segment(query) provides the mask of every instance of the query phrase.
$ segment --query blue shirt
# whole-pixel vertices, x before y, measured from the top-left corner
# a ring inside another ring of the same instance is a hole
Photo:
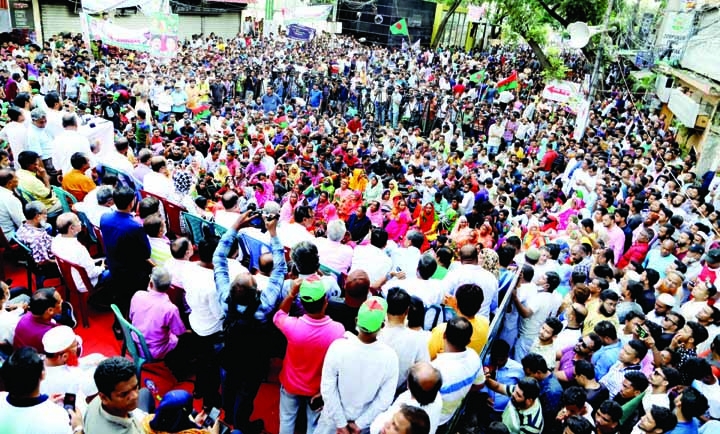
[[[675,263],[673,262],[677,259],[674,255],[670,254],[664,257],[660,254],[660,249],[653,249],[649,251],[644,262],[642,264],[644,268],[651,268],[657,271],[661,279],[665,278],[666,274],[666,270],[669,265]]]
[[[272,313],[277,307],[279,303],[287,267],[284,254],[284,248],[278,237],[271,237],[271,250],[273,258],[274,267],[270,275],[267,288],[260,293],[260,304],[255,313],[255,317],[261,324],[268,324],[272,319]],[[222,237],[213,257],[215,287],[221,304],[227,312],[227,300],[232,284],[229,274],[227,257],[237,236],[237,232],[231,228]],[[245,306],[239,306],[238,310],[243,311]]]
[[[274,94],[270,95],[266,94],[262,96],[262,106],[265,113],[272,111],[274,112],[282,101],[280,99],[278,95]]]
[[[495,380],[501,384],[508,385],[516,385],[519,381],[521,379],[525,377],[524,371],[521,363],[509,358],[504,367],[496,369]],[[489,397],[493,399],[494,403],[493,408],[495,412],[502,412],[509,403],[510,397],[501,393],[497,393],[486,387],[482,391],[488,393]]]
[[[136,220],[131,214],[119,211],[105,214],[101,217],[100,226],[105,248],[107,266],[112,276],[126,279],[129,275],[138,275],[142,274],[146,276],[150,266],[147,261],[150,257],[151,250],[149,241],[141,223]]]
[[[310,106],[315,108],[319,107],[322,99],[322,91],[318,90],[312,89],[309,94],[309,100]]]
[[[594,353],[591,360],[593,365],[595,366],[596,379],[599,379],[606,375],[612,365],[618,360],[619,354],[623,344],[619,339],[616,343],[610,345],[604,346]]]
[[[699,429],[699,425],[697,419],[693,419],[688,422],[678,422],[675,429],[667,433],[669,434],[698,434]]]

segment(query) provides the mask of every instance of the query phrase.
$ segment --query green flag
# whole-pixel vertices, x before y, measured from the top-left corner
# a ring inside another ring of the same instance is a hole
[[[485,70],[480,70],[470,75],[469,79],[470,81],[475,83],[479,83],[483,80],[484,80],[486,72]]]
[[[396,35],[402,35],[409,36],[408,27],[405,19],[404,18],[391,25],[389,29],[391,34]]]

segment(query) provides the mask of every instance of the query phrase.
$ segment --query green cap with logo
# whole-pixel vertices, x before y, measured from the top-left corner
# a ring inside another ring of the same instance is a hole
[[[325,285],[319,277],[314,274],[306,279],[304,279],[299,288],[299,297],[302,302],[315,302],[325,297],[326,293]]]
[[[357,326],[363,331],[369,333],[374,333],[379,331],[385,320],[387,309],[387,302],[381,297],[374,296],[367,299],[359,308],[357,320]]]

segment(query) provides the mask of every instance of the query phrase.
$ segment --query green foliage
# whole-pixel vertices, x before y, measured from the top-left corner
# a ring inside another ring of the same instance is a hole
[[[553,47],[547,50],[546,55],[549,63],[549,67],[543,69],[541,73],[545,82],[553,80],[564,80],[569,70],[560,56],[560,53],[558,49]]]

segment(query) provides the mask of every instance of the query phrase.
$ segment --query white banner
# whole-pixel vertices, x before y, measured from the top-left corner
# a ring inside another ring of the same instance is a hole
[[[549,100],[564,103],[568,103],[573,95],[579,93],[580,88],[579,84],[568,81],[553,80],[548,83],[543,90],[542,97]]]
[[[590,104],[587,99],[583,99],[578,106],[575,127],[573,137],[578,143],[582,139],[589,119],[589,112]]]
[[[93,14],[99,13],[119,8],[127,8],[138,7],[146,14],[159,12],[170,13],[169,0],[82,0],[82,8],[87,12]]]

